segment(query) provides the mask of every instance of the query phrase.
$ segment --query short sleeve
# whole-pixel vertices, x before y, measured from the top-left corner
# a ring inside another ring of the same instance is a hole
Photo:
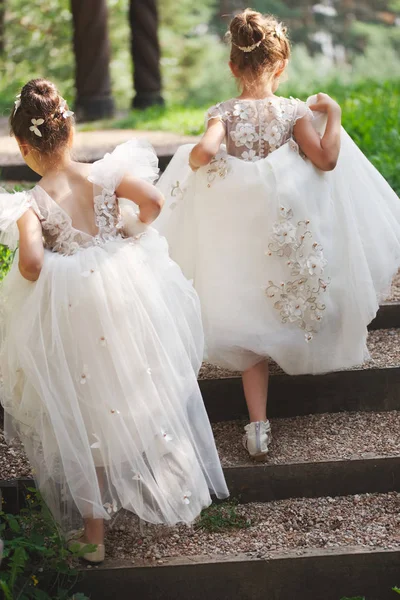
[[[225,124],[226,118],[226,112],[225,112],[221,103],[218,104],[213,106],[209,108],[206,114],[205,119],[205,127],[207,127],[210,120],[214,119],[218,119],[219,120],[223,123]]]
[[[311,121],[313,121],[314,117],[313,113],[307,105],[306,103],[300,100],[296,99],[295,102],[295,108],[294,123],[295,123],[300,119],[305,118]]]
[[[88,178],[91,182],[111,192],[115,192],[122,180],[124,176],[129,175],[142,179],[150,183],[154,183],[159,176],[158,159],[153,147],[146,140],[133,139],[116,147],[112,153],[105,155],[103,159],[97,161],[92,165],[90,174]]]
[[[7,193],[4,189],[0,188],[0,244],[8,246],[12,250],[16,248],[18,244],[19,234],[17,225],[17,221],[21,218],[26,211],[30,209],[32,205],[29,192]]]

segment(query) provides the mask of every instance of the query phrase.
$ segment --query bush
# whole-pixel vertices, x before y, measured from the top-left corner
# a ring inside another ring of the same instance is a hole
[[[0,588],[3,592],[5,600],[89,600],[86,596],[78,593],[71,596],[72,590],[78,579],[78,572],[76,568],[76,559],[82,556],[85,552],[92,551],[94,547],[87,546],[78,552],[70,552],[65,545],[65,541],[58,528],[52,516],[37,491],[29,488],[27,498],[27,508],[21,510],[20,514],[16,516],[0,511],[0,536],[4,543],[4,555],[0,575]]]

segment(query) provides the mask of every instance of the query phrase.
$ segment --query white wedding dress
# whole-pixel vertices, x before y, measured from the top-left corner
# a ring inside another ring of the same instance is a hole
[[[294,126],[298,118],[312,119],[320,134],[324,128],[324,116],[314,116],[304,103],[297,100],[273,97],[265,100],[230,100],[210,109],[207,118],[219,118],[226,127],[226,145],[209,165],[192,174],[188,165],[189,145],[180,147],[158,184],[166,199],[166,208],[154,225],[168,240],[171,256],[181,267],[185,275],[193,281],[201,302],[208,361],[227,368],[244,371],[266,357],[273,358],[288,374],[317,373],[350,367],[362,363],[368,355],[366,344],[367,326],[377,312],[379,299],[384,297],[400,264],[400,200],[343,129],[341,152],[336,170],[326,173],[320,171],[301,154],[293,135]]]
[[[53,512],[66,529],[77,524],[77,517],[108,518],[122,506],[150,523],[192,522],[211,501],[210,492],[223,499],[228,494],[210,426],[197,382],[197,374],[203,358],[203,334],[197,293],[169,257],[165,240],[150,226],[144,233],[138,226],[134,204],[117,200],[115,190],[125,173],[151,181],[158,177],[157,159],[152,148],[133,142],[124,144],[92,166],[89,179],[94,185],[94,215],[99,233],[94,237],[74,229],[71,219],[38,184],[31,192],[0,194],[0,241],[12,246],[17,240],[16,220],[29,208],[33,209],[41,221],[46,250],[41,274],[35,284],[25,280],[18,271],[18,256],[0,288],[1,311],[1,400],[4,407],[6,431],[10,438],[15,432],[21,437],[39,487]]]

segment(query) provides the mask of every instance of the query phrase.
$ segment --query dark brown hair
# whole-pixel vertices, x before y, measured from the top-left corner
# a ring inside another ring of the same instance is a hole
[[[18,104],[18,100],[10,118],[11,134],[27,144],[42,154],[56,158],[60,153],[67,146],[74,123],[72,117],[64,118],[63,109],[68,111],[68,106],[52,82],[42,78],[29,81],[22,89]],[[30,130],[32,119],[41,119],[45,120],[38,128],[43,137],[40,137]]]
[[[272,73],[290,57],[290,45],[286,28],[271,15],[264,15],[248,8],[234,17],[230,24],[229,36],[232,44],[230,56],[230,60],[238,69],[241,76],[246,77],[256,78],[266,73]],[[238,47],[248,48],[259,42],[258,46],[247,53]]]

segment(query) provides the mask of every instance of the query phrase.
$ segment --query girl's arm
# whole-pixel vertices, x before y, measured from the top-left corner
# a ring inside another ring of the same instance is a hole
[[[217,118],[211,118],[208,123],[208,128],[201,140],[192,150],[189,157],[189,165],[195,172],[197,169],[210,163],[210,162],[218,152],[221,144],[225,136],[225,127],[222,121]]]
[[[44,251],[42,236],[42,228],[40,222],[31,208],[17,222],[19,233],[19,269],[22,276],[26,279],[33,282],[38,279],[43,265]]]
[[[321,93],[317,95],[317,102],[309,108],[314,111],[327,113],[327,122],[325,132],[322,139],[315,130],[310,120],[306,118],[302,118],[298,120],[294,128],[294,136],[301,149],[308,158],[312,161],[315,166],[324,171],[328,171],[333,170],[336,166],[340,150],[341,120],[341,110],[339,105],[331,98],[325,94]]]
[[[164,203],[164,197],[155,186],[141,179],[131,176],[125,176],[116,190],[117,197],[124,198],[130,200],[139,206],[139,218],[141,222],[148,224],[152,223],[157,218],[160,213]]]

